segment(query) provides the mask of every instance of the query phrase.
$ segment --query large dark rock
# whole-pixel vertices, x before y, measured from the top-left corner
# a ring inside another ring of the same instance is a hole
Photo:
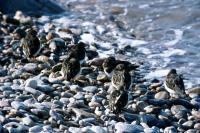
[[[57,5],[52,1],[48,0],[0,0],[0,11],[4,13],[14,13],[18,10],[20,10],[27,13],[59,13],[65,10],[62,9],[62,8]]]

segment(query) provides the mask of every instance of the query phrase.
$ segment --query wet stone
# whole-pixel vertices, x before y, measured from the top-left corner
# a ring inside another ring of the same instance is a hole
[[[177,131],[175,127],[171,126],[170,127],[166,127],[164,130],[164,133],[177,133]]]
[[[36,87],[37,89],[37,81],[34,79],[31,78],[27,80],[26,81],[25,87],[30,87],[35,89]]]
[[[42,131],[43,129],[41,125],[36,125],[34,126],[30,128],[29,127],[29,132],[34,133],[38,133]]]
[[[19,110],[20,109],[25,110],[27,107],[21,102],[17,101],[13,101],[12,103],[11,101],[11,105],[14,109]]]
[[[115,126],[116,133],[120,133],[125,132],[129,133],[138,132],[144,132],[144,130],[142,126],[129,124],[124,123],[120,122],[118,123],[116,123]]]
[[[83,91],[88,92],[95,93],[96,92],[98,88],[95,86],[86,86],[88,87],[84,87],[83,90]]]
[[[165,91],[161,91],[155,94],[155,99],[168,99],[169,97],[169,96],[168,92]]]

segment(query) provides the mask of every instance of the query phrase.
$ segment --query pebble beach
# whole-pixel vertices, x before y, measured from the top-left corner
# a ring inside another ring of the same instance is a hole
[[[142,27],[133,28],[137,20],[128,20],[123,16],[135,17],[130,15],[130,7],[127,6],[130,1],[124,0],[120,0],[115,3],[103,2],[97,0],[69,1],[56,0],[57,4],[63,8],[64,12],[56,14],[48,13],[39,14],[20,11],[16,11],[11,14],[0,12],[0,133],[108,133],[200,133],[200,92],[198,70],[190,71],[198,67],[197,55],[179,47],[183,34],[193,33],[187,24],[185,28],[188,32],[179,30],[177,25],[173,25],[174,29],[165,30],[165,35],[158,33],[162,27],[149,25],[150,28],[146,28],[150,19],[138,20],[144,22]],[[128,62],[138,67],[129,72],[132,78],[131,86],[128,90],[128,101],[126,105],[119,114],[111,112],[109,106],[110,94],[114,88],[111,82],[112,79],[106,75],[102,66],[105,59],[111,56],[119,60]],[[70,47],[79,43],[84,41],[86,52],[86,59],[81,65],[79,74],[69,81],[62,78],[62,74],[60,74],[62,64],[70,51]],[[170,69],[176,68],[179,73],[186,77],[184,80],[186,88],[185,90],[186,96],[183,98],[173,99],[165,88],[164,83],[165,77]],[[28,59],[24,56],[22,45],[22,41],[30,28],[35,29],[41,45],[39,52],[35,57]],[[139,3],[139,10],[147,9],[154,5],[153,3]],[[187,58],[194,58],[197,63],[187,61],[190,65],[186,64],[183,56],[188,56]],[[184,72],[188,66],[193,66],[189,72]],[[153,43],[157,43],[154,48],[156,50],[152,52]],[[151,37],[146,35],[146,32],[150,32]],[[138,4],[130,2],[133,7]],[[157,47],[158,42],[164,44]],[[175,56],[178,59],[176,64]],[[195,24],[190,24],[191,28]],[[161,41],[158,39],[165,38]]]

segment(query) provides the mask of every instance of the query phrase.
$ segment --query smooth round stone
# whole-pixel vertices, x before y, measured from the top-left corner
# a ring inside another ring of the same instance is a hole
[[[194,98],[191,100],[191,104],[199,108],[200,108],[200,98]]]
[[[187,110],[184,106],[180,105],[174,105],[171,107],[171,111],[173,115],[177,114],[179,111],[183,110],[187,111]]]
[[[139,101],[135,104],[137,105],[137,110],[140,111],[144,111],[144,108],[148,106],[149,105],[145,102],[143,101]]]
[[[13,89],[9,86],[0,86],[0,91],[2,91],[2,92],[7,90],[11,90]]]
[[[83,90],[83,91],[88,92],[94,93],[99,89],[95,86],[86,86],[88,87],[84,87]]]
[[[193,111],[191,112],[192,114],[195,118],[196,119],[200,119],[200,111],[191,110]]]
[[[0,76],[6,76],[7,74],[7,70],[3,69],[0,69]]]
[[[116,132],[114,133],[123,133],[121,132],[131,133],[144,132],[144,128],[142,126],[129,124],[124,123],[120,122],[119,122],[115,124],[115,128]]]
[[[160,133],[159,128],[151,127],[153,128],[144,128],[144,133]]]
[[[43,129],[41,125],[38,125],[34,126],[30,128],[29,127],[29,132],[32,133],[38,133],[42,131]]]
[[[168,99],[169,97],[169,96],[168,92],[165,91],[161,91],[155,94],[155,99]]]
[[[25,87],[25,91],[26,91],[34,95],[35,96],[39,96],[43,93],[42,92],[33,88],[29,87]]]
[[[188,121],[184,123],[183,122],[182,127],[185,129],[192,129],[194,125],[194,122],[192,121]]]
[[[47,93],[54,91],[54,88],[49,85],[38,85],[38,88],[36,88],[42,92]]]
[[[10,122],[6,124],[3,126],[3,127],[8,130],[9,133],[21,133],[28,132],[28,127],[16,122]]]
[[[74,96],[75,99],[78,100],[83,100],[84,98],[84,96],[82,92],[77,92]]]
[[[200,87],[194,87],[196,88],[192,88],[188,90],[188,93],[191,98],[199,97],[200,95]]]
[[[68,98],[73,97],[75,95],[69,92],[62,92],[61,95],[61,97]]]
[[[63,121],[63,116],[60,114],[59,114],[52,110],[50,110],[49,115],[56,121],[60,121],[58,120]]]
[[[0,123],[3,123],[7,121],[7,117],[6,119],[1,113],[0,118]]]
[[[38,96],[37,100],[40,102],[44,100],[48,97],[46,94],[40,94],[42,95]]]
[[[34,124],[33,120],[29,117],[25,117],[23,118],[22,119],[22,123],[25,125],[30,126],[34,125]]]
[[[28,63],[23,67],[24,71],[29,72],[35,72],[38,68],[37,64],[33,63]]]
[[[8,107],[9,106],[9,102],[6,100],[0,100],[0,107]]]
[[[177,133],[177,131],[175,127],[171,126],[170,127],[166,127],[164,130],[164,133]]]
[[[73,127],[69,127],[68,131],[71,133],[81,133],[81,128]]]
[[[82,119],[79,121],[79,125],[84,126],[91,125],[91,123],[96,123],[96,119],[94,118],[84,118],[86,119]]]
[[[175,114],[175,117],[178,119],[184,118],[187,119],[187,112],[189,112],[185,110],[181,110]]]
[[[34,89],[38,88],[37,87],[37,81],[35,79],[31,78],[27,80],[26,79],[25,87],[30,87]]]
[[[12,75],[13,78],[18,78],[22,75],[23,71],[24,70],[17,70],[13,72]]]
[[[147,124],[148,126],[152,126],[163,127],[165,125],[164,121],[157,119],[156,116],[155,116],[152,114],[142,114],[144,115],[140,115],[140,121]]]
[[[21,102],[17,101],[13,101],[12,103],[11,101],[11,105],[14,109],[19,110],[20,109],[25,110],[27,107]]]
[[[196,123],[194,126],[195,129],[200,130],[200,123]]]
[[[49,115],[48,111],[40,109],[31,109],[31,112],[35,115],[41,118],[48,118],[49,116]]]
[[[81,91],[81,88],[77,85],[70,85],[70,90],[76,92]]]
[[[50,133],[53,132],[53,128],[49,125],[45,125],[44,127],[43,125],[43,131],[46,132]]]
[[[90,129],[95,133],[108,133],[108,129],[105,127],[96,126],[92,126]]]
[[[0,132],[3,132],[3,127],[0,123]]]
[[[101,75],[100,73],[97,77],[97,81],[99,81],[104,82],[109,81],[109,80],[106,74],[101,73]]]
[[[62,102],[62,103],[67,105],[70,101],[69,102],[69,98],[60,98],[60,102]]]
[[[199,130],[194,129],[190,129],[184,132],[185,133],[199,133]]]

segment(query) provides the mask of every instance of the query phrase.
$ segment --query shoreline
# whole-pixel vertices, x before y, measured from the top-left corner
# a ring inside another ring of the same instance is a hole
[[[134,48],[140,45],[144,45],[146,41],[136,40],[131,34],[124,40],[123,30],[120,35],[119,25],[109,24],[118,30],[115,37],[111,35],[103,26],[95,27],[92,22],[87,21],[83,23],[74,25],[70,25],[74,20],[59,18],[52,21],[46,16],[39,18],[30,17],[21,13],[20,16],[12,17],[5,17],[1,19],[1,41],[2,45],[0,55],[1,60],[0,83],[0,114],[1,118],[0,131],[5,130],[16,132],[69,132],[99,132],[103,133],[110,132],[143,132],[163,132],[176,131],[180,132],[199,131],[200,127],[199,118],[200,118],[199,109],[200,106],[199,101],[200,88],[194,88],[189,94],[189,99],[175,100],[170,100],[168,92],[164,89],[162,80],[156,79],[150,79],[146,81],[143,74],[150,69],[145,67],[145,62],[141,61]],[[134,56],[130,61],[141,66],[135,71],[134,79],[135,77],[134,87],[129,92],[132,98],[128,103],[124,110],[119,116],[114,114],[108,114],[108,100],[110,81],[106,78],[101,66],[101,60],[111,54],[115,54],[117,59],[126,60]],[[77,43],[80,39],[87,43],[87,54],[90,60],[86,64],[82,66],[82,76],[80,76],[76,83],[60,80],[48,80],[51,70],[56,64],[61,63],[66,56],[66,49],[72,40]],[[36,60],[30,63],[22,60],[24,58],[21,53],[20,41],[23,32],[15,29],[20,28],[25,31],[27,27],[31,26],[36,28],[38,32],[38,36],[44,47]],[[102,36],[105,33],[111,38],[108,43]],[[58,21],[66,21],[66,26],[59,27]],[[129,44],[122,47],[115,43]],[[60,51],[54,51],[56,46]],[[110,46],[115,46],[115,50]],[[95,32],[94,27],[98,30]]]

